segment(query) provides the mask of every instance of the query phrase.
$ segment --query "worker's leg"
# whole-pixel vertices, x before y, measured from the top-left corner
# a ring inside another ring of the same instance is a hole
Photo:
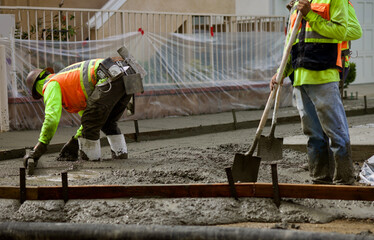
[[[106,125],[110,114],[114,106],[123,98],[125,91],[124,84],[122,80],[118,80],[111,83],[111,87],[109,91],[109,85],[107,85],[95,88],[92,94],[87,101],[87,106],[82,116],[82,126],[83,124],[82,135],[83,137],[92,140],[96,140],[100,138],[100,130]],[[113,131],[113,133],[118,133],[119,129],[112,127],[110,131]]]
[[[125,139],[123,135],[118,127],[117,122],[123,114],[129,101],[130,101],[131,95],[123,94],[122,98],[116,103],[112,109],[108,118],[101,130],[106,134],[108,141],[110,145],[113,159],[127,159],[128,157],[127,147]]]
[[[329,138],[331,142],[330,145],[335,161],[335,171],[333,180],[335,184],[353,184],[354,182],[353,164],[351,154],[351,149],[348,125],[344,109],[340,95],[338,82],[316,85],[308,85],[304,88],[316,108],[317,114],[324,132]]]
[[[113,107],[111,110],[106,122],[105,123],[101,129],[106,135],[112,135],[121,134],[121,132],[119,128],[118,127],[117,122],[121,117],[123,114],[125,110],[127,105],[131,98],[131,95],[127,95],[122,93],[122,97],[119,100]]]
[[[82,131],[82,138],[79,138],[80,146],[81,153],[84,152],[87,156],[88,160],[98,160],[97,158],[99,153],[94,151],[100,149],[99,139],[100,137],[100,130],[105,124],[115,104],[122,98],[125,91],[123,81],[118,80],[111,83],[111,88],[109,84],[104,86],[99,87],[97,86],[87,101],[87,106],[82,116],[82,120],[81,120],[83,128]],[[81,158],[86,159],[84,155],[85,154],[81,154]],[[88,155],[92,152],[91,159]],[[87,148],[84,148],[86,142]]]
[[[308,137],[307,150],[309,163],[309,167],[310,175],[312,178],[313,183],[320,184],[332,184],[333,173],[334,169],[334,163],[330,154],[329,153],[329,143],[328,139],[321,126],[314,106],[311,100],[305,91],[303,86],[299,87],[295,87],[294,92],[296,99],[297,106],[301,119],[302,127],[304,134]]]

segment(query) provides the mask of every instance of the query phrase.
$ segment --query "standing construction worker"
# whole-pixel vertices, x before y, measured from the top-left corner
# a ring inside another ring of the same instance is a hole
[[[341,52],[341,42],[353,40],[360,38],[361,34],[354,36],[348,29],[348,0],[315,0],[311,2],[307,0],[298,0],[293,7],[291,23],[293,28],[299,10],[304,16],[295,42],[292,48],[290,57],[283,77],[288,77],[293,71],[294,75],[294,91],[304,133],[308,138],[307,148],[309,163],[309,170],[314,184],[343,184],[350,185],[354,183],[354,176],[349,133],[347,121],[339,90],[339,69],[342,69]],[[276,73],[271,80],[271,89],[276,83]]]
[[[46,152],[48,145],[55,133],[61,116],[62,108],[72,113],[79,113],[81,116],[81,125],[76,134],[65,144],[60,153],[59,160],[77,160],[78,156],[82,159],[95,161],[101,159],[100,136],[101,129],[106,135],[112,151],[112,157],[116,159],[127,159],[127,148],[124,136],[118,127],[117,122],[124,112],[133,94],[125,86],[127,81],[141,82],[141,77],[131,62],[125,60],[121,58],[108,58],[104,59],[94,59],[76,63],[65,68],[56,74],[54,74],[52,69],[36,69],[30,72],[27,77],[27,84],[30,89],[34,99],[39,99],[44,97],[45,109],[45,117],[38,142],[34,148],[24,158],[24,164],[26,168],[31,158],[33,163],[36,167],[38,159]]]

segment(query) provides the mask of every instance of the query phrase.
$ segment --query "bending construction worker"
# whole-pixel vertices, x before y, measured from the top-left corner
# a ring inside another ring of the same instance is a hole
[[[356,34],[348,28],[348,0],[315,0],[311,2],[307,0],[298,0],[292,8],[291,26],[293,29],[298,11],[304,15],[296,40],[293,46],[283,78],[294,72],[294,79],[293,83],[297,106],[301,119],[303,132],[308,138],[307,148],[310,174],[314,184],[340,184],[351,185],[355,182],[348,125],[339,90],[339,72],[342,68],[341,53],[341,41],[348,41],[360,38],[362,33],[361,28],[357,29]],[[276,73],[272,79],[270,85],[272,89],[276,83]]]
[[[45,109],[45,117],[38,142],[34,148],[24,158],[24,166],[28,167],[29,160],[33,159],[33,164],[37,165],[37,160],[47,151],[47,146],[56,132],[63,108],[71,113],[79,113],[81,116],[81,126],[76,133],[64,146],[60,152],[58,160],[64,160],[73,161],[79,159],[96,161],[101,159],[100,136],[100,129],[106,134],[112,153],[112,158],[117,159],[128,159],[127,148],[124,136],[118,127],[117,122],[124,112],[129,102],[136,92],[142,92],[142,77],[138,72],[138,65],[125,57],[119,58],[94,59],[76,63],[65,68],[56,74],[54,74],[52,69],[36,69],[30,72],[26,80],[34,99],[39,99],[44,97]],[[137,89],[132,86],[138,86]]]

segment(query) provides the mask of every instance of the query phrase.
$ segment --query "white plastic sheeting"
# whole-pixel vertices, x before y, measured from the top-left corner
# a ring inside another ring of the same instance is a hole
[[[358,182],[363,183],[369,185],[374,186],[374,156],[372,156],[366,161],[364,163],[359,174],[360,178],[360,181]]]
[[[16,39],[13,48],[8,40],[0,40],[0,44],[6,45],[7,49],[9,109],[10,113],[10,125],[12,130],[40,128],[44,118],[43,113],[43,100],[34,101],[25,86],[25,79],[29,71],[35,68],[53,67],[56,72],[73,63],[93,58],[105,58],[111,56],[118,56],[117,49],[124,45],[128,47],[129,51],[146,70],[147,74],[143,81],[145,92],[136,97],[136,114],[130,118],[124,116],[123,119],[133,119],[156,118],[170,116],[213,113],[238,109],[260,108],[264,106],[269,95],[268,82],[279,66],[284,42],[284,32],[253,32],[219,33],[212,34],[208,32],[195,34],[158,34],[143,32],[133,32],[122,35],[95,41],[68,42],[37,40],[24,40]],[[78,114],[70,114],[63,111],[60,126],[78,126],[80,121]],[[291,106],[291,84],[285,84],[282,99],[281,106]],[[12,66],[16,68],[14,73]]]

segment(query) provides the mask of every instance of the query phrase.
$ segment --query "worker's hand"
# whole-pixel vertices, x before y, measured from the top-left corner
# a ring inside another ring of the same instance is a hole
[[[309,12],[310,10],[311,12],[311,5],[309,1],[310,0],[299,0],[299,4],[297,6],[297,10],[298,10],[304,15],[302,16],[306,16]]]
[[[274,90],[275,87],[278,83],[277,84],[276,80],[278,73],[275,73],[272,78],[269,85],[271,91]],[[280,81],[281,86],[283,83],[283,79],[284,79],[283,77]]]
[[[41,143],[43,142],[38,142],[32,150],[24,156],[24,165],[26,169],[27,167],[28,159],[34,159],[35,162],[37,163],[37,162],[42,155],[47,151],[47,144]]]
[[[286,6],[289,11],[291,10],[296,0],[291,0]]]
[[[57,159],[57,161],[76,161],[78,158],[78,153],[79,149],[78,140],[74,138],[74,135],[62,148]]]

